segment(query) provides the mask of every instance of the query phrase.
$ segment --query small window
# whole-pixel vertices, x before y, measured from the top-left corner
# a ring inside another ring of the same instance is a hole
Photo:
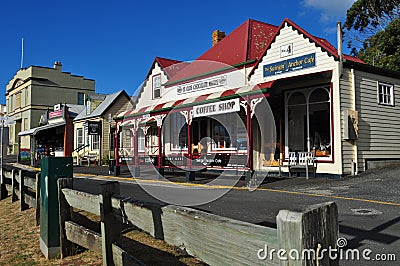
[[[15,108],[18,109],[16,108],[21,108],[21,92],[20,92],[16,94],[16,104]]]
[[[390,84],[386,84],[384,83],[378,82],[378,103],[383,105],[387,105],[394,106],[394,86]]]
[[[82,146],[83,144],[83,132],[82,128],[78,128],[76,132],[77,132],[77,147],[75,148],[78,148]]]
[[[78,99],[77,104],[80,105],[84,105],[84,93],[80,92],[78,92]]]
[[[100,136],[98,135],[92,135],[91,150],[99,150],[99,142]]]
[[[24,118],[24,130],[28,130],[29,129],[28,126],[28,118]]]
[[[153,76],[153,98],[160,98],[161,96],[161,75],[159,74],[160,75]]]

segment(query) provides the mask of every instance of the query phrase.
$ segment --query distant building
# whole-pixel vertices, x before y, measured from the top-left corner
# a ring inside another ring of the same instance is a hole
[[[6,87],[6,104],[9,121],[15,121],[15,125],[10,125],[10,134],[9,138],[10,142],[9,149],[9,153],[14,154],[18,154],[18,133],[22,131],[26,131],[39,125],[40,116],[48,109],[53,109],[54,104],[65,103],[84,105],[85,99],[85,95],[91,95],[95,93],[95,81],[91,79],[87,79],[82,76],[77,76],[67,72],[62,72],[62,66],[60,62],[55,62],[54,67],[52,68],[37,66],[32,66],[18,70],[14,77],[10,80]],[[23,143],[23,146],[29,146],[29,143]]]
[[[28,130],[19,132],[18,136],[20,140],[19,153],[19,159],[22,161],[30,160],[32,166],[35,166],[36,162],[41,160],[45,156],[71,156],[73,151],[73,134],[74,136],[73,120],[81,111],[85,109],[85,105],[67,104],[56,104],[52,110],[45,111],[40,120],[40,125],[42,126],[32,128]]]
[[[85,163],[106,163],[110,158],[114,158],[113,143],[113,135],[116,129],[116,123],[112,118],[121,112],[132,109],[132,104],[131,99],[125,91],[121,89],[121,91],[106,95],[100,94],[92,95],[86,99],[86,107],[74,120],[74,151],[72,155],[77,164]]]

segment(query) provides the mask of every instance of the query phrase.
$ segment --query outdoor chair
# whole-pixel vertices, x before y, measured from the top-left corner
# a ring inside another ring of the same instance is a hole
[[[292,173],[296,173],[298,177],[300,172],[305,172],[307,180],[309,176],[309,174],[312,170],[314,178],[316,177],[317,164],[317,160],[312,152],[289,152],[289,161],[288,165],[289,173],[289,177],[292,177]]]

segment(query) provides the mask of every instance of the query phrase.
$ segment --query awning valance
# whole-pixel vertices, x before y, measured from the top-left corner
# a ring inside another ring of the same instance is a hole
[[[229,97],[233,98],[242,96],[250,93],[254,93],[258,92],[262,93],[262,90],[272,87],[274,81],[270,81],[256,85],[246,86],[238,88],[230,89],[213,93],[211,93],[185,99],[175,100],[144,107],[137,109],[123,112],[118,114],[117,118],[125,118],[129,116],[133,116],[137,115],[144,114],[165,109],[171,109],[177,107],[184,107],[215,100],[222,99]]]
[[[46,125],[39,127],[34,128],[24,131],[19,132],[18,135],[19,136],[33,135],[34,136],[40,131],[61,126],[63,126],[67,123],[64,121],[63,122],[51,124]]]

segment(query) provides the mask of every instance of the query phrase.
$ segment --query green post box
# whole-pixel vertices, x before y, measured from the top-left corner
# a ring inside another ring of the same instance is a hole
[[[47,259],[51,259],[56,258],[60,251],[59,215],[58,191],[57,182],[59,178],[73,178],[73,164],[72,157],[45,157],[41,160],[40,199],[40,249]]]

